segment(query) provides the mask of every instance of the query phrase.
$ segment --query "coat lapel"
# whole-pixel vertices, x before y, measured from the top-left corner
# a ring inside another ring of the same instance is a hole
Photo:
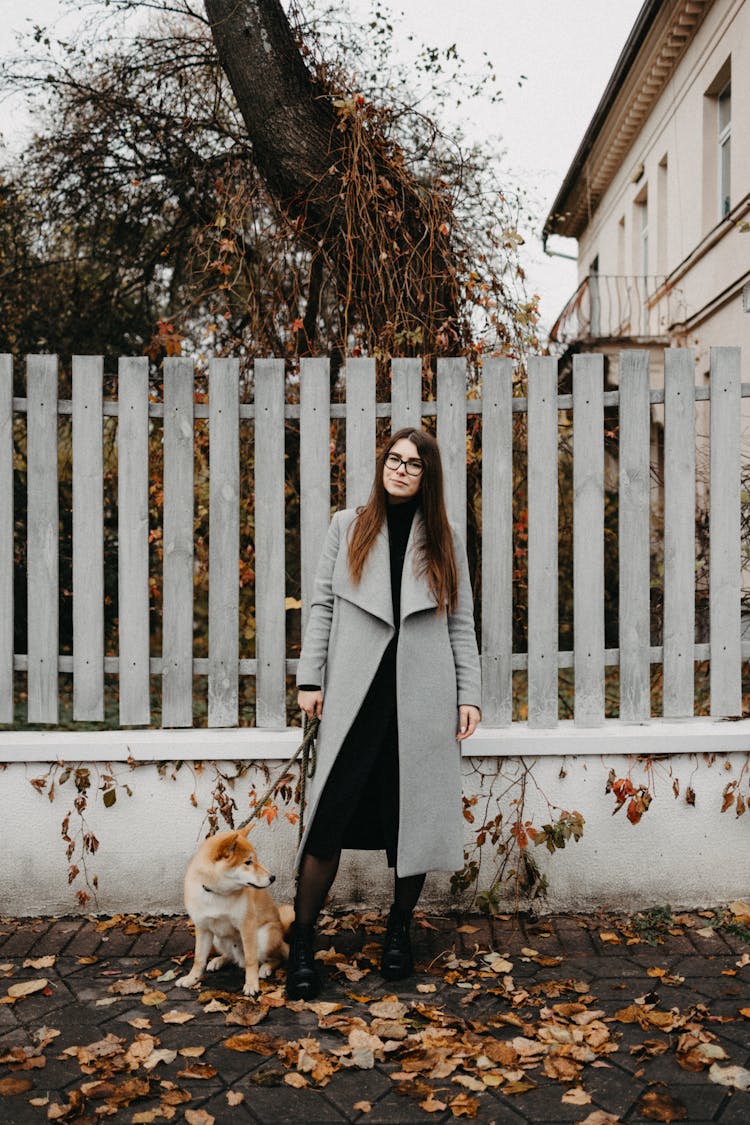
[[[430,609],[435,609],[436,601],[425,575],[416,576],[414,567],[417,548],[423,532],[423,519],[421,511],[417,510],[412,523],[404,561],[401,586],[401,620],[403,621],[408,615]]]
[[[394,622],[390,578],[390,560],[387,530],[384,526],[379,533],[367,559],[359,585],[354,583],[349,573],[347,549],[345,543],[340,551],[334,573],[333,588],[334,593],[384,621],[393,628]]]
[[[346,547],[342,548],[334,571],[333,586],[334,593],[384,621],[390,626],[394,626],[390,573],[390,554],[387,524],[383,524],[369,555],[359,585],[353,582],[349,573]],[[412,523],[403,566],[401,589],[401,621],[411,614],[435,608],[436,602],[425,576],[417,576],[414,570],[415,556],[422,532],[423,522],[421,512],[417,510]]]

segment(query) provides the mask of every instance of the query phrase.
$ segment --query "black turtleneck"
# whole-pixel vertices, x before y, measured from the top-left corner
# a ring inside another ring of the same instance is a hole
[[[405,555],[414,516],[419,506],[419,494],[400,503],[388,503],[386,512],[389,538],[391,585],[395,628],[398,633],[400,618],[401,582]]]
[[[396,635],[398,634],[400,619],[401,583],[405,555],[414,516],[419,506],[420,497],[417,495],[402,502],[387,504],[386,513],[389,541],[392,602]],[[306,685],[299,685],[299,690],[318,690],[320,685]],[[391,646],[396,642],[394,636]]]

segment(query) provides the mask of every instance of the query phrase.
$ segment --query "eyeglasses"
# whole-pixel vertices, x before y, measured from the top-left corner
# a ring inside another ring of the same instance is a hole
[[[385,464],[391,471],[398,471],[402,464],[407,474],[414,477],[418,476],[423,472],[424,462],[418,459],[405,460],[395,453],[389,453],[385,460]]]

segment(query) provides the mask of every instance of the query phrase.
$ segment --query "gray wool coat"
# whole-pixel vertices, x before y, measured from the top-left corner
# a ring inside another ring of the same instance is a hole
[[[456,739],[459,704],[481,705],[481,684],[470,581],[465,549],[456,529],[452,527],[459,579],[457,604],[453,613],[436,612],[436,601],[426,578],[415,574],[416,547],[424,525],[420,510],[414,516],[405,556],[401,589],[401,616],[396,659],[399,777],[399,828],[396,873],[402,877],[433,870],[455,871],[463,865],[460,744]],[[383,526],[369,555],[359,585],[353,582],[348,568],[347,535],[358,513],[352,508],[336,513],[331,522],[316,575],[313,597],[297,673],[297,684],[322,683],[324,698],[317,748],[317,768],[308,790],[306,825],[295,866],[299,864],[321,795],[340,748],[362,704],[394,630],[387,524]]]

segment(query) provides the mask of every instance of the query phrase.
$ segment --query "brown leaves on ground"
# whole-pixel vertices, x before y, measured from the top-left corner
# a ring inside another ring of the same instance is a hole
[[[123,1032],[65,1048],[57,1058],[78,1068],[81,1083],[61,1101],[29,1096],[37,1070],[43,1072],[58,1030],[39,1026],[30,1043],[3,1049],[0,1062],[7,1072],[0,1080],[0,1098],[23,1096],[45,1110],[49,1121],[112,1116],[125,1107],[132,1125],[182,1119],[190,1125],[212,1125],[208,1111],[189,1107],[193,1097],[205,1097],[202,1087],[221,1072],[222,1052],[247,1053],[269,1061],[252,1074],[253,1083],[290,1086],[304,1100],[307,1090],[324,1088],[339,1072],[381,1068],[390,1075],[397,1093],[414,1101],[425,1114],[474,1119],[479,1113],[487,1090],[512,1099],[551,1082],[561,1105],[581,1107],[580,1122],[601,1125],[618,1119],[598,1108],[586,1113],[592,1097],[585,1087],[592,1067],[607,1067],[628,1024],[645,1033],[642,1041],[628,1048],[639,1064],[669,1052],[684,1071],[706,1072],[706,1080],[740,1091],[750,1088],[750,1071],[734,1063],[711,1029],[718,1019],[700,1004],[682,1009],[675,1003],[685,979],[658,962],[643,969],[657,992],[624,997],[616,1011],[600,1007],[588,981],[559,971],[564,958],[544,952],[542,929],[532,945],[513,952],[474,945],[473,952],[447,951],[420,976],[413,999],[368,994],[369,978],[378,961],[379,942],[367,942],[356,952],[342,953],[333,946],[320,952],[329,974],[344,987],[338,999],[287,1002],[281,976],[262,981],[259,995],[251,999],[226,989],[206,988],[185,1006],[170,1008],[169,986],[177,974],[158,968],[105,983],[106,997],[94,1003],[146,1006],[150,1011],[117,1024]],[[686,1108],[661,1085],[650,1085],[638,1102],[639,1115],[653,1121],[686,1121]],[[632,920],[599,919],[594,931],[602,943],[631,945],[648,939]],[[199,1009],[222,1015],[227,1037],[210,1048],[189,1041]],[[11,983],[6,1002],[52,994],[47,978]],[[306,1014],[296,1040],[274,1033],[273,1009]],[[342,929],[382,932],[380,915],[350,915],[340,920]],[[701,927],[693,916],[662,917],[657,934],[681,932],[683,926]],[[53,969],[54,956],[23,962],[26,970]],[[745,921],[747,904],[735,903],[726,917]],[[231,1090],[226,1093],[227,1107],[239,1106],[245,1095]],[[555,976],[529,975],[528,964],[557,971]],[[722,1020],[750,1018],[750,1009],[738,1007]],[[482,934],[480,925],[459,927],[467,939]],[[337,923],[329,918],[323,922],[323,932],[335,936]],[[750,955],[736,960],[737,975],[750,966]],[[169,1028],[172,1047],[162,1047],[159,1032]],[[490,995],[494,1004],[480,1009],[475,998]],[[372,1104],[360,1100],[356,1111],[369,1114]],[[704,912],[704,918],[720,924],[717,912]],[[1,971],[12,976],[15,967],[9,962]],[[102,967],[102,978],[115,973]]]

